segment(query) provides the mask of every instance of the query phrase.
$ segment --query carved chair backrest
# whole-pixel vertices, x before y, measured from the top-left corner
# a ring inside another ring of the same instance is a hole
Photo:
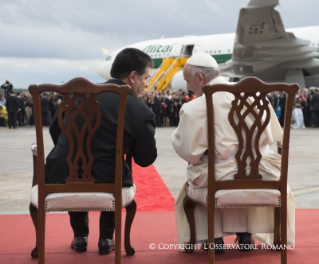
[[[106,92],[110,92],[119,94],[119,101],[116,143],[115,182],[120,181],[121,186],[122,175],[123,137],[126,99],[130,90],[129,86],[120,86],[113,84],[94,84],[83,78],[78,77],[73,79],[67,83],[60,85],[48,84],[34,85],[30,85],[29,90],[33,98],[35,122],[36,127],[38,164],[38,184],[44,185],[44,150],[42,124],[40,94],[44,92],[53,91],[63,96],[58,114],[58,122],[62,132],[65,134],[69,144],[69,152],[67,157],[67,161],[69,168],[69,176],[66,180],[67,184],[78,183],[94,183],[95,179],[91,176],[91,170],[94,159],[91,149],[91,141],[101,122],[101,113],[99,107],[99,103],[96,99],[99,94]],[[50,189],[46,188],[46,192],[50,192]]]
[[[235,157],[238,167],[238,172],[234,176],[236,184],[230,185],[225,188],[231,189],[260,188],[264,189],[272,186],[276,189],[281,189],[280,186],[287,186],[287,180],[288,154],[291,115],[294,97],[299,88],[295,83],[291,85],[280,83],[267,84],[254,77],[248,77],[235,84],[225,84],[205,85],[203,88],[206,98],[208,123],[209,161],[209,182],[215,178],[214,147],[214,115],[219,114],[214,112],[212,95],[216,92],[228,92],[234,94],[234,99],[231,103],[228,119],[238,138],[238,150]],[[262,156],[259,149],[259,142],[260,138],[270,121],[270,104],[267,98],[267,94],[273,91],[283,91],[287,93],[284,130],[283,137],[283,143],[281,175],[281,184],[269,184],[263,185],[262,177],[259,172],[259,164]],[[215,182],[216,189],[224,189],[225,185]]]

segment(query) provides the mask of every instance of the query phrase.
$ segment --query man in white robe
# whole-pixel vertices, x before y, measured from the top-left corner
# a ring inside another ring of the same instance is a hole
[[[172,135],[172,144],[177,154],[189,163],[187,170],[187,180],[181,190],[175,202],[175,213],[179,244],[186,244],[190,239],[190,228],[183,207],[183,200],[186,195],[187,188],[207,188],[207,182],[208,156],[204,154],[208,148],[206,100],[201,87],[206,84],[228,83],[221,76],[216,60],[206,53],[197,53],[188,59],[183,72],[184,78],[187,82],[187,89],[192,90],[198,98],[183,105],[180,111],[180,123]],[[241,233],[246,236],[248,243],[254,243],[250,235],[267,244],[273,244],[274,220],[274,209],[267,207],[261,208],[231,208],[215,210],[215,239],[236,233]],[[232,180],[237,172],[237,166],[235,155],[238,148],[238,140],[235,132],[228,121],[228,114],[231,107],[231,101],[235,98],[232,94],[225,92],[218,92],[213,95],[214,106],[215,152],[215,174],[216,180]],[[271,144],[282,137],[282,129],[270,104],[270,121],[259,142],[262,157],[259,167],[259,172],[265,180],[278,180],[280,176],[281,156],[269,148]],[[207,240],[207,208],[201,205],[197,205],[194,212],[195,216],[196,241]],[[295,244],[295,229],[294,200],[288,185],[288,244]]]

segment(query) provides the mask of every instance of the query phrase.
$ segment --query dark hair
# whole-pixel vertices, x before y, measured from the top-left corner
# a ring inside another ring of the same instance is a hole
[[[125,79],[132,71],[136,71],[139,76],[143,75],[145,72],[147,67],[153,68],[153,62],[150,56],[144,52],[140,50],[133,48],[127,48],[118,53],[112,65],[111,71],[110,73],[112,78],[118,79],[121,80]]]

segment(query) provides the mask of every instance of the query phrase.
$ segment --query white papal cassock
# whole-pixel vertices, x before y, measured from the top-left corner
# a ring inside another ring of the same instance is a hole
[[[190,164],[187,168],[187,176],[189,188],[207,188],[207,164],[208,158],[204,153],[208,148],[207,123],[206,105],[205,94],[196,99],[183,105],[180,111],[180,121],[178,126],[172,135],[172,143],[176,153]],[[235,132],[228,121],[228,116],[231,106],[231,101],[235,99],[232,94],[225,92],[218,92],[213,95],[214,108],[215,152],[215,174],[216,180],[232,180],[237,172],[237,164],[235,159],[235,155],[238,148],[238,140]],[[215,237],[222,237],[239,232],[247,232],[252,233],[254,237],[264,243],[273,244],[274,220],[274,208],[268,207],[257,208],[238,208],[216,209],[215,220]],[[269,103],[271,116],[269,124],[264,132],[261,136],[259,143],[262,156],[259,167],[259,172],[262,176],[264,180],[278,180],[280,176],[281,156],[270,148],[273,142],[282,138],[283,133],[277,118],[270,104]],[[183,186],[175,202],[175,213],[179,245],[189,241],[190,237],[190,231],[188,222],[183,209],[183,200],[186,194],[187,181]],[[207,208],[201,205],[197,205],[195,211],[196,241],[207,239]],[[290,189],[288,185],[288,244],[295,244],[295,203]],[[233,84],[224,80],[223,77],[217,77],[208,84],[224,83]]]

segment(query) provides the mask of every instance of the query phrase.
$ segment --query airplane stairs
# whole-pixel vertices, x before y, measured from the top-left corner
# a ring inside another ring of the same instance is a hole
[[[148,93],[152,91],[152,90],[156,90],[160,92],[165,90],[175,74],[185,65],[188,58],[186,57],[171,57],[164,59],[163,57],[163,62],[159,68],[151,77],[148,87],[144,90]]]

